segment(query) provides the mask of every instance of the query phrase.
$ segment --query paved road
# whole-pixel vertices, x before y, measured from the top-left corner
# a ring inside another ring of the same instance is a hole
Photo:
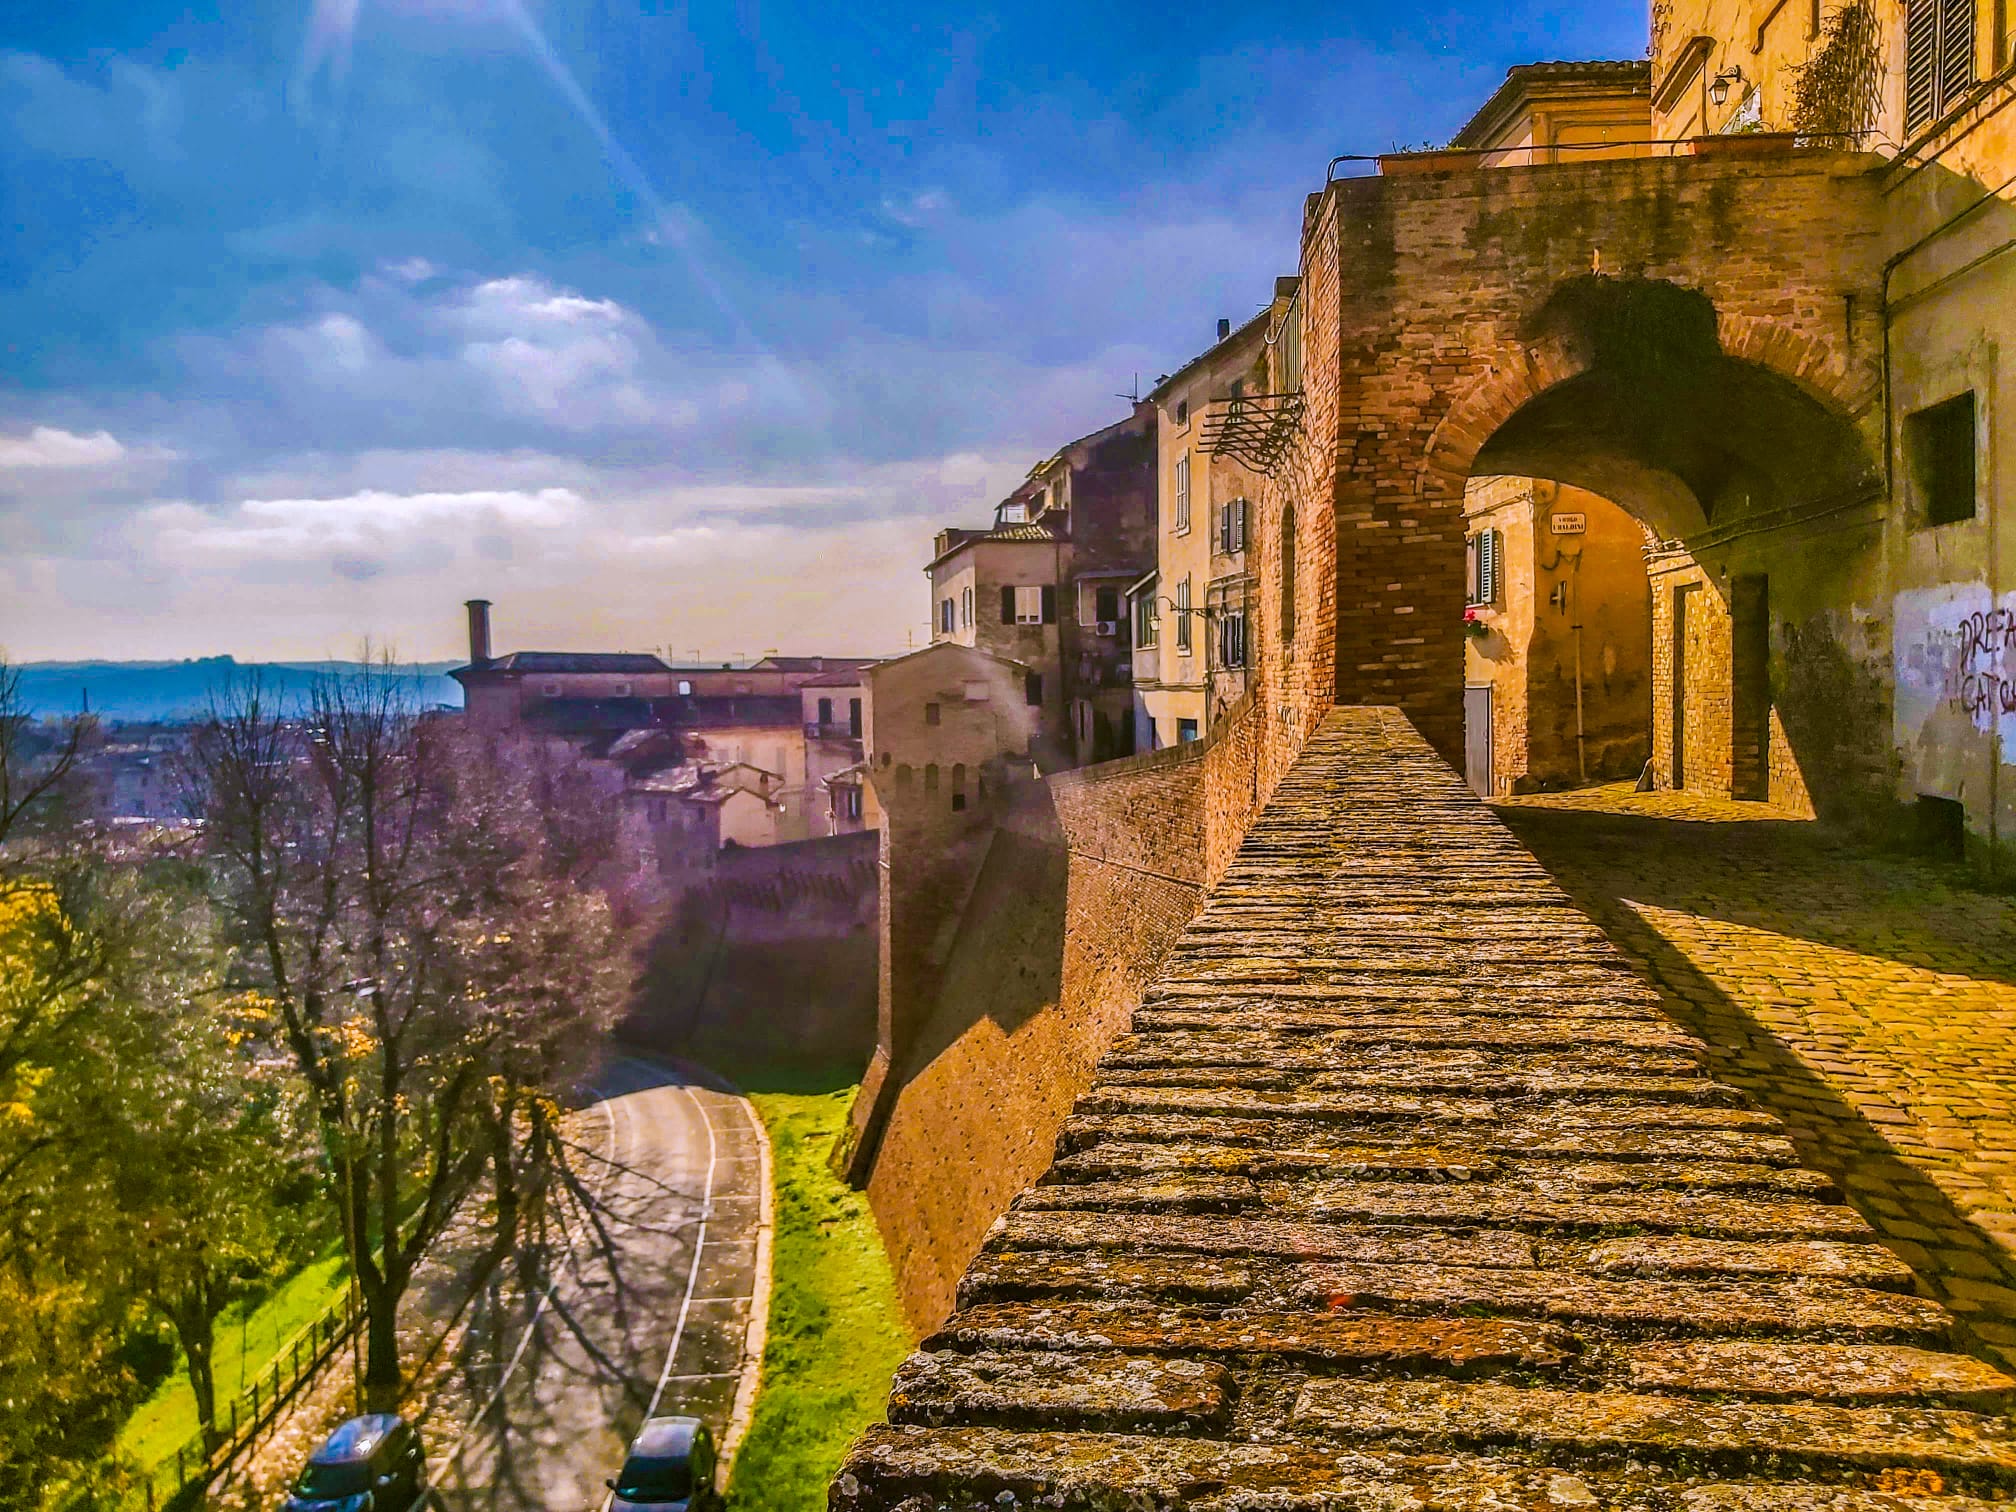
[[[629,1059],[612,1062],[598,1083],[605,1095],[577,1123],[586,1180],[599,1191],[605,1245],[583,1223],[543,1291],[522,1294],[506,1280],[477,1304],[457,1357],[452,1387],[438,1398],[428,1436],[436,1503],[450,1512],[599,1508],[635,1428],[651,1413],[696,1413],[724,1434],[735,1403],[755,1277],[763,1150],[749,1105],[653,1063]]]

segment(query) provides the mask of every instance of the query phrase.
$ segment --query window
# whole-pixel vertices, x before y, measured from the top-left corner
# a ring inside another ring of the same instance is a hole
[[[1187,453],[1176,461],[1174,476],[1174,502],[1173,529],[1176,534],[1187,533],[1191,527],[1190,504],[1190,458]]]
[[[1218,657],[1220,665],[1227,668],[1237,668],[1246,666],[1246,624],[1243,610],[1225,612],[1218,623]]]
[[[623,681],[614,684],[613,696],[620,698],[629,698],[632,693],[632,682]]]
[[[1040,587],[1026,586],[1002,589],[1004,622],[1020,625],[1050,624],[1055,622],[1055,589],[1048,585]]]
[[[1135,643],[1138,649],[1152,647],[1156,644],[1158,617],[1158,602],[1152,586],[1135,603]]]
[[[1050,486],[1050,503],[1052,507],[1061,509],[1065,502],[1065,482],[1061,477]]]
[[[951,634],[955,628],[955,621],[954,617],[955,605],[952,599],[947,598],[940,601],[939,610],[939,629],[942,634]]]
[[[961,626],[970,627],[974,624],[975,600],[975,590],[969,586],[962,591],[961,610]]]
[[[1186,426],[1189,421],[1189,405],[1187,399],[1178,402],[1175,411],[1175,422],[1178,427]]]
[[[936,763],[926,765],[924,772],[924,789],[927,794],[934,794],[938,791],[940,784],[940,768]]]
[[[1179,744],[1197,741],[1199,737],[1199,721],[1193,718],[1179,718],[1177,722],[1177,736]]]
[[[1284,509],[1281,527],[1281,593],[1280,620],[1283,644],[1293,643],[1297,626],[1296,611],[1297,593],[1296,570],[1296,511],[1291,504]]]
[[[1906,0],[1905,15],[1906,77],[1905,82],[1906,130],[1915,131],[1956,108],[1975,83],[1975,13],[1977,0]]]
[[[962,763],[954,765],[952,769],[952,783],[951,806],[954,811],[964,810],[966,806],[966,766]]]
[[[1178,586],[1175,598],[1177,649],[1180,655],[1190,655],[1193,648],[1191,618],[1191,580],[1187,575]]]
[[[861,788],[854,786],[848,786],[839,791],[841,816],[847,819],[860,819],[863,814],[863,802]]]
[[[1032,707],[1039,707],[1043,701],[1043,681],[1041,673],[1031,672],[1025,675],[1025,703]]]
[[[1028,509],[1026,503],[1016,502],[1002,505],[1000,518],[1003,525],[1027,523],[1028,517]]]
[[[926,726],[937,726],[941,724],[941,705],[936,702],[927,702],[924,707]]]
[[[1906,417],[1905,445],[1912,476],[1922,507],[1923,522],[1930,527],[1974,519],[1977,508],[1976,447],[1976,404],[1973,390]]]
[[[859,739],[863,732],[863,723],[862,700],[858,697],[849,699],[849,732],[851,737]]]
[[[822,726],[832,723],[833,715],[833,706],[831,698],[819,698],[817,702],[817,722]]]
[[[1486,529],[1468,537],[1466,541],[1466,603],[1473,606],[1496,605],[1499,601],[1502,584],[1502,533],[1495,529]]]
[[[1117,586],[1102,586],[1096,590],[1096,618],[1102,622],[1116,622],[1121,618],[1120,605],[1120,592]]]
[[[1219,510],[1218,549],[1221,554],[1230,555],[1243,551],[1247,543],[1247,502],[1243,497],[1226,502]]]
[[[680,680],[677,685],[678,696],[687,697],[692,696],[693,686],[690,680]]]

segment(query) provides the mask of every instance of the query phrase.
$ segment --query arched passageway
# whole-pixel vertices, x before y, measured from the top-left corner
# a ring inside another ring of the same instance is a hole
[[[1475,604],[1480,561],[1496,562],[1491,610],[1472,614],[1466,672],[1466,765],[1476,766],[1477,669],[1493,646],[1473,633],[1485,618],[1528,683],[1524,702],[1501,675],[1491,722],[1497,744],[1523,733],[1529,749],[1559,749],[1572,735],[1577,760],[1528,763],[1525,788],[1624,776],[1616,757],[1632,749],[1611,732],[1641,706],[1650,784],[1813,811],[1802,743],[1832,777],[1834,730],[1820,708],[1781,713],[1773,687],[1788,683],[1790,639],[1773,628],[1773,577],[1795,605],[1831,567],[1827,543],[1768,541],[1783,522],[1823,518],[1878,491],[1878,474],[1849,415],[1827,395],[1762,362],[1730,353],[1707,296],[1669,281],[1584,275],[1561,283],[1521,329],[1524,362],[1488,376],[1453,407],[1437,436],[1475,434],[1479,414],[1497,419],[1470,457],[1469,516],[1478,520],[1479,479],[1520,476],[1575,490],[1565,511],[1545,487],[1532,490],[1525,511],[1497,509],[1467,532],[1466,590]],[[1589,763],[1591,703],[1598,704],[1608,757]],[[1504,788],[1509,751],[1495,752],[1493,790]],[[1622,549],[1636,545],[1643,567],[1634,574]],[[1638,540],[1606,500],[1640,524]],[[1586,652],[1606,620],[1595,665]],[[1642,619],[1642,642],[1622,620]],[[1558,696],[1572,678],[1574,698]]]
[[[1656,625],[1680,605],[1679,654],[1744,675],[1780,713],[1776,727],[1732,685],[1689,702],[1683,664],[1681,719],[1716,721],[1729,756],[1691,761],[1683,742],[1680,773],[1726,771],[1731,792],[1790,787],[1792,767],[1770,771],[1775,733],[1823,810],[1837,793],[1893,799],[1889,637],[1882,605],[1885,493],[1874,460],[1883,455],[1880,199],[1867,159],[1846,153],[1791,151],[1474,170],[1441,164],[1329,185],[1308,207],[1290,336],[1274,344],[1268,383],[1294,427],[1262,495],[1269,543],[1294,509],[1296,588],[1293,640],[1283,615],[1259,627],[1255,697],[1267,710],[1261,769],[1277,776],[1330,705],[1397,706],[1453,765],[1464,761],[1466,491],[1477,476],[1529,477],[1609,498],[1655,536],[1648,590]],[[1288,553],[1269,544],[1262,563],[1261,601],[1274,601]],[[1671,669],[1653,668],[1652,697],[1673,686]]]

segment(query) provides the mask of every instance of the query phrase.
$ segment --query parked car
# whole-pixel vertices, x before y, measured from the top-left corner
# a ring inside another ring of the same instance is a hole
[[[340,1425],[315,1452],[298,1475],[284,1512],[406,1512],[420,1496],[423,1477],[423,1450],[418,1436],[410,1424],[396,1414],[374,1414],[354,1418]]]
[[[695,1417],[668,1416],[649,1419],[637,1434],[618,1477],[605,1482],[612,1491],[611,1512],[649,1508],[661,1512],[701,1512],[722,1505],[714,1483],[716,1456],[710,1431]]]

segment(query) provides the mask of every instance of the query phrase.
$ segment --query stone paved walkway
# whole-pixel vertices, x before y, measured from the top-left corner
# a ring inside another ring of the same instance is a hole
[[[1501,816],[1663,991],[1669,1011],[1710,1045],[1712,1069],[1784,1119],[1803,1160],[1839,1180],[1852,1201],[1981,1340],[2016,1355],[2016,900],[1979,891],[1944,866],[1853,848],[1814,824],[1779,818],[1763,806],[1611,787],[1503,801]]]
[[[1953,1315],[1912,1291],[1913,1275],[1821,1174],[1803,1168],[1781,1121],[1705,1070],[1706,1049],[1665,1014],[1656,993],[1395,712],[1359,709],[1333,713],[1259,820],[1220,887],[1177,943],[1060,1135],[1058,1161],[999,1221],[960,1286],[958,1310],[896,1376],[888,1421],[858,1441],[833,1488],[833,1512],[1039,1507],[1098,1509],[1621,1509],[1625,1512],[1905,1512],[1914,1496],[1923,1512],[1977,1512],[2016,1493],[2016,1380],[1953,1346]]]

